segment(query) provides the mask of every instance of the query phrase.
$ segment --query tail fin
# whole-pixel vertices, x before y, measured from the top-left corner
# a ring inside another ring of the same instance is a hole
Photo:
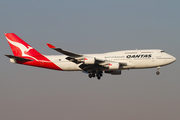
[[[11,33],[5,33],[6,38],[9,44],[14,55],[15,56],[26,57],[35,58],[33,57],[31,56],[42,56],[42,55],[28,44],[16,35],[17,34]]]
[[[62,70],[62,69],[52,62],[47,58],[43,55],[41,54],[20,38],[17,35],[13,33],[5,33],[6,38],[11,48],[14,55],[15,56],[11,55],[4,55],[8,57],[9,57],[11,62],[21,64],[33,66],[47,68],[49,69]]]

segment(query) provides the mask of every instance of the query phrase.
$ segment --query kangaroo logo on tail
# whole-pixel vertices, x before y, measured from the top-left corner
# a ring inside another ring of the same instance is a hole
[[[23,56],[23,57],[29,57],[32,58],[37,61],[37,59],[35,57],[33,57],[30,55],[28,53],[30,50],[34,50],[34,48],[28,45],[27,47],[24,44],[17,42],[11,40],[6,36],[7,41],[9,42],[10,45],[13,45],[13,46],[11,46],[11,49],[12,49],[13,53],[15,52],[13,50],[14,50],[14,45],[15,47],[19,48],[20,51],[18,51],[18,53],[20,56]],[[20,52],[21,51],[21,52]]]
[[[26,49],[24,53],[26,54],[30,49],[34,49],[32,48],[34,47],[28,46],[27,51]]]

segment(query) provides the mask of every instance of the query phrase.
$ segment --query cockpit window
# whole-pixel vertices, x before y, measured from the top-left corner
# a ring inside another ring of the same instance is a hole
[[[166,51],[161,51],[161,53],[165,52]]]

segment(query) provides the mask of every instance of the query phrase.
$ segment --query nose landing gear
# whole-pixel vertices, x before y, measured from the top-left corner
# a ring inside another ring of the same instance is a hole
[[[156,74],[159,75],[161,73],[159,71],[160,67],[157,67],[157,71]]]

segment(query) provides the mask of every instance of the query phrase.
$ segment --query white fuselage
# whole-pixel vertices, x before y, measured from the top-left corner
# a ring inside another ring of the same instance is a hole
[[[126,63],[128,65],[124,65],[118,70],[131,69],[136,69],[147,68],[158,67],[162,66],[167,65],[174,62],[177,59],[161,50],[157,49],[150,49],[148,50],[131,50],[121,51],[111,52],[100,54],[85,54],[85,55],[99,59],[105,60],[109,61],[114,62]],[[71,62],[65,58],[68,56],[64,55],[45,55],[49,60],[65,71],[79,71],[83,70],[78,66],[83,63],[78,64]]]

